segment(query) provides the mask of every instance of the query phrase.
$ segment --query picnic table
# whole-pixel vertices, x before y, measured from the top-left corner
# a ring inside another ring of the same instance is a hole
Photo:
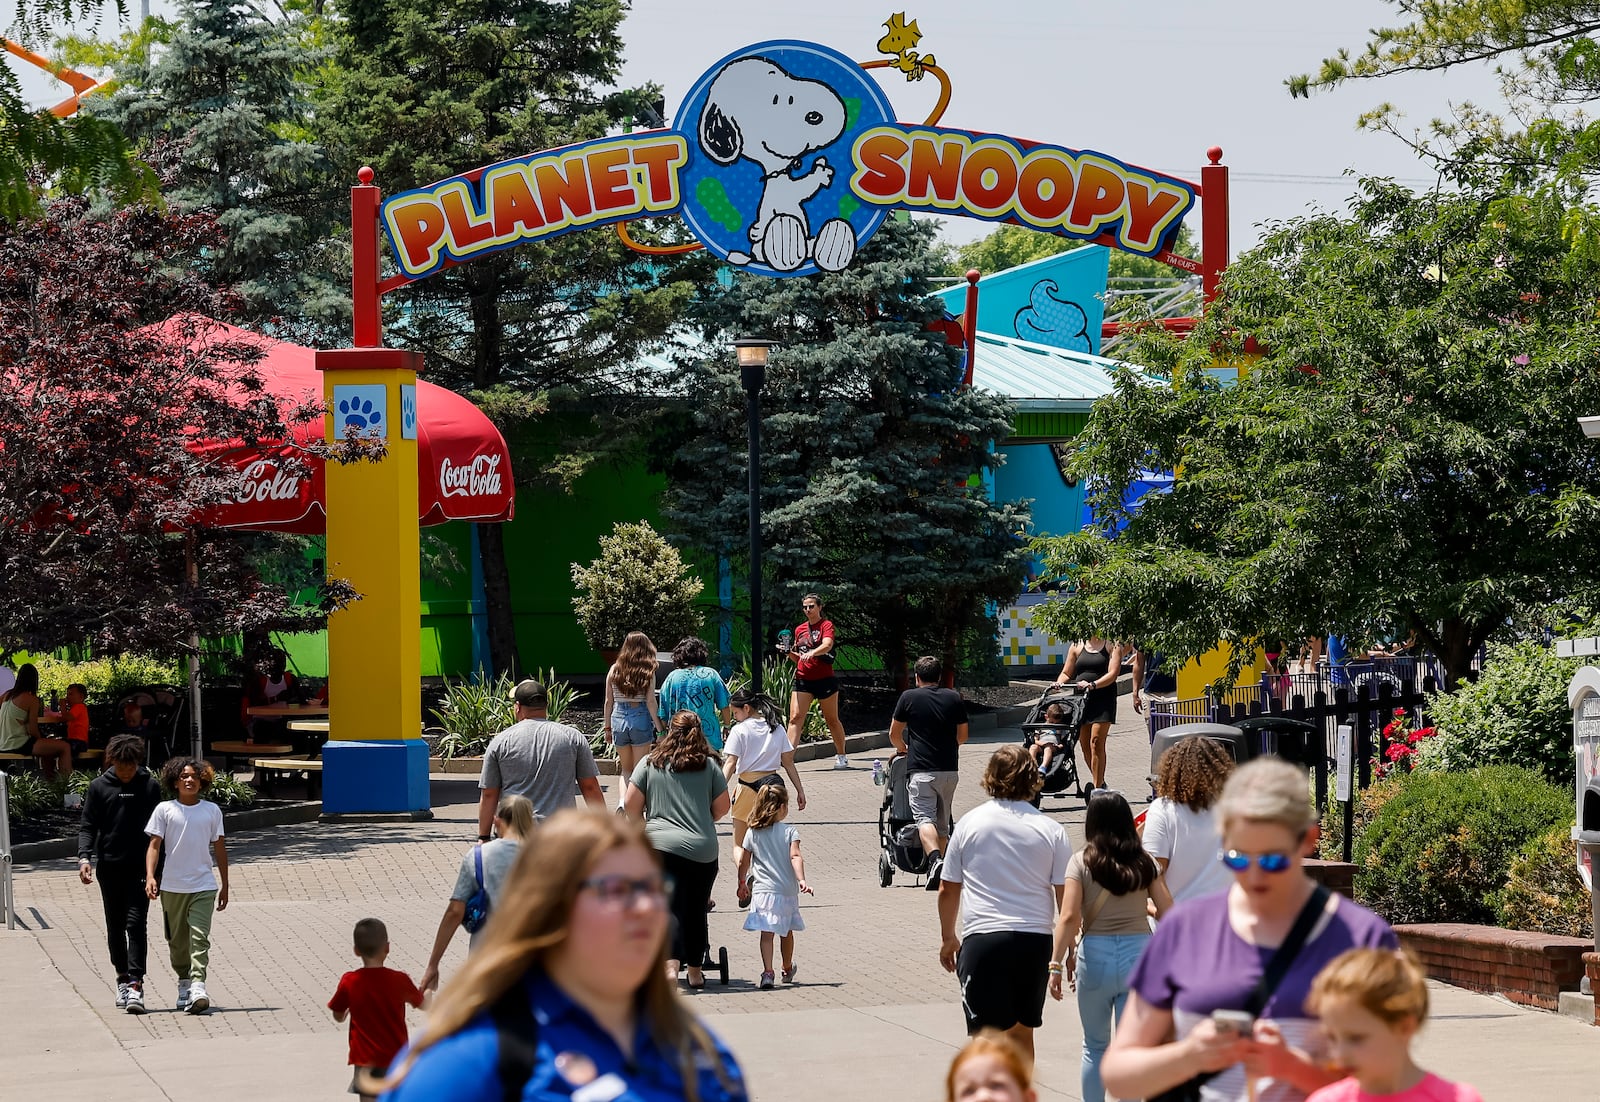
[[[247,706],[246,715],[259,718],[294,719],[327,718],[331,713],[327,704],[312,704],[276,703],[272,704]]]
[[[212,752],[222,755],[224,768],[231,768],[233,758],[272,757],[286,756],[293,753],[295,748],[291,744],[282,743],[256,742],[241,740],[221,740],[210,743]]]

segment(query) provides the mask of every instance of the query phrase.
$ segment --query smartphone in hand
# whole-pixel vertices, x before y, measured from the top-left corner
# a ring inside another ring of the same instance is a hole
[[[1242,1038],[1247,1038],[1253,1035],[1254,1018],[1246,1011],[1218,1009],[1212,1013],[1212,1021],[1219,1033],[1231,1033]]]

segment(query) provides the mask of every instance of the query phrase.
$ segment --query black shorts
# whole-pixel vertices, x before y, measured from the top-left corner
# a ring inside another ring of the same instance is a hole
[[[832,674],[824,678],[812,679],[803,679],[797,678],[794,683],[794,692],[808,694],[818,700],[830,698],[839,692],[839,683],[837,677]]]
[[[1042,1011],[1047,990],[1053,941],[1051,934],[1006,931],[972,935],[963,941],[958,955],[957,974],[961,982],[962,1004],[969,1036],[986,1027],[1003,1031],[1018,1025],[1034,1028],[1042,1026]]]

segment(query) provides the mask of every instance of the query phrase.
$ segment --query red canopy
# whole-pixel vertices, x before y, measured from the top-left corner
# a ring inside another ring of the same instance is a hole
[[[419,476],[418,524],[425,526],[451,521],[502,522],[512,519],[514,494],[510,458],[503,436],[475,405],[452,390],[417,380],[417,433]],[[239,485],[233,502],[206,512],[201,522],[208,527],[320,534],[326,530],[324,463],[319,457],[306,457],[286,466],[268,449],[246,447],[238,440],[202,446],[239,470]],[[264,355],[251,366],[263,378],[266,394],[290,405],[323,401],[323,374],[314,367],[315,350],[272,339],[215,321],[204,328],[203,341],[247,342],[261,346]],[[324,436],[321,418],[295,427],[293,444],[320,441]]]

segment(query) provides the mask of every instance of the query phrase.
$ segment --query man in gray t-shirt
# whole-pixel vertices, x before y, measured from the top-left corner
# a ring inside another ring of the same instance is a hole
[[[584,736],[574,728],[547,720],[547,694],[543,684],[531,679],[520,682],[513,691],[516,723],[492,739],[485,753],[480,779],[479,840],[487,842],[494,815],[503,794],[523,795],[533,803],[536,817],[542,819],[572,805],[572,784],[576,782],[587,804],[604,811],[604,799],[593,755]]]

